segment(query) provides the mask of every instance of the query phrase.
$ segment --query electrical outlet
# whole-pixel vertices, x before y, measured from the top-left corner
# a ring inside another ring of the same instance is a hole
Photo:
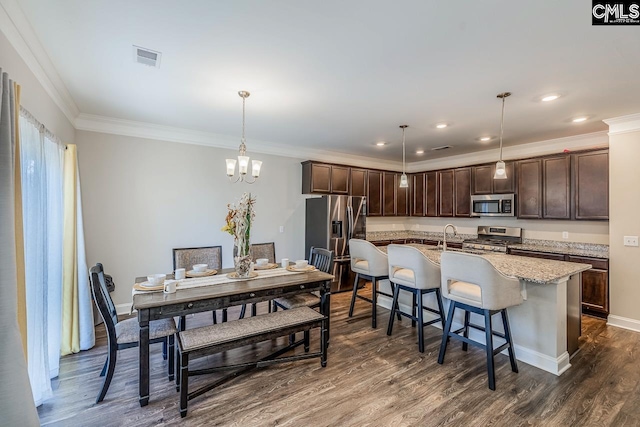
[[[564,239],[568,239],[569,237],[569,233],[567,231],[563,231],[562,234],[562,238]]]
[[[637,247],[639,246],[638,241],[638,236],[624,236],[624,241],[623,239],[624,245],[625,246]]]
[[[279,226],[279,231],[280,233],[284,233],[284,226]]]

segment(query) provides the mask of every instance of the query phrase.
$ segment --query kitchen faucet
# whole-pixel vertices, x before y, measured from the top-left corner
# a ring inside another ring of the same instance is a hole
[[[446,224],[443,231],[443,251],[446,251],[447,249],[447,229],[452,226],[454,235],[455,237],[457,234],[457,228],[452,224]]]

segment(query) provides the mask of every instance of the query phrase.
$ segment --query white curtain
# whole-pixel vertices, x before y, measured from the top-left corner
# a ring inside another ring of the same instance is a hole
[[[52,394],[50,379],[58,375],[60,354],[62,307],[63,174],[64,145],[45,129],[23,108],[20,117],[23,216],[25,253],[28,347],[28,370],[35,404],[39,405]]]

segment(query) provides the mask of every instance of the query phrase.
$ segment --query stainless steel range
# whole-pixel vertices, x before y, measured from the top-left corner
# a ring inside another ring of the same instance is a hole
[[[463,242],[463,249],[467,249],[480,250],[506,253],[508,244],[522,243],[522,229],[514,227],[492,226],[478,226],[477,231],[478,238],[465,240]]]

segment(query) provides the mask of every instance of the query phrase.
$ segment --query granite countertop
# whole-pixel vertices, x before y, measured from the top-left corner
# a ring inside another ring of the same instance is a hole
[[[519,279],[539,284],[547,284],[552,283],[562,278],[570,276],[590,269],[591,265],[587,264],[559,261],[495,253],[478,254],[486,259],[501,273],[507,276],[517,277]],[[409,244],[409,245],[417,248],[431,261],[440,265],[440,258],[442,251],[427,245]],[[382,250],[386,252],[386,248],[379,248]]]
[[[561,254],[605,259],[609,259],[609,245],[597,244],[534,239],[524,239],[522,244],[510,244],[507,248],[514,249]],[[442,232],[404,231],[384,231],[380,232],[367,232],[367,240],[372,241],[403,239],[423,239],[435,241],[441,241],[443,236]],[[447,241],[460,243],[464,240],[477,238],[477,235],[461,234],[453,236],[448,232]]]

